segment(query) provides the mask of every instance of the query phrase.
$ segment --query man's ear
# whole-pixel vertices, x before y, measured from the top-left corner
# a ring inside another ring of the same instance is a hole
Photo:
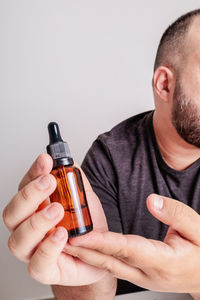
[[[169,68],[164,66],[159,66],[154,73],[153,82],[154,93],[160,98],[166,102],[169,100],[170,96],[173,92],[174,87],[175,83],[175,75],[173,70]]]

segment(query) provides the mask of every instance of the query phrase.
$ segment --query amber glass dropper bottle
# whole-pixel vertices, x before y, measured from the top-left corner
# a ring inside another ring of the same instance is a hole
[[[93,228],[91,217],[88,206],[82,178],[80,170],[74,166],[74,162],[71,156],[69,148],[67,143],[62,140],[60,133],[58,124],[54,122],[50,122],[48,126],[49,136],[49,144],[47,147],[47,153],[52,157],[53,161],[53,168],[51,172],[55,177],[57,181],[57,188],[50,197],[50,202],[58,202],[62,204],[64,208],[65,213],[63,219],[56,226],[64,226],[68,231],[69,238],[85,234],[91,231]]]

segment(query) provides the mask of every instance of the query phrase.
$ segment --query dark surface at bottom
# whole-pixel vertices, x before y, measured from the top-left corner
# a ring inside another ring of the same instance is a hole
[[[87,233],[91,231],[92,231],[93,227],[92,223],[91,225],[85,226],[86,227],[77,228],[68,231],[68,237],[70,238],[75,237],[86,234]]]
[[[133,284],[127,281],[122,280],[118,279],[118,282],[116,295],[119,295],[131,293],[143,291],[145,291],[147,290],[143,288]]]

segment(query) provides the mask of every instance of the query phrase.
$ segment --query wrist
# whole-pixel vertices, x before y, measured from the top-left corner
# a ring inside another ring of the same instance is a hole
[[[106,274],[101,280],[94,283],[90,285],[75,286],[71,286],[53,285],[51,287],[53,293],[56,299],[57,300],[79,299],[80,300],[103,300],[101,299],[113,300],[115,296],[116,292],[117,284],[117,279],[112,276],[111,274],[107,273]]]

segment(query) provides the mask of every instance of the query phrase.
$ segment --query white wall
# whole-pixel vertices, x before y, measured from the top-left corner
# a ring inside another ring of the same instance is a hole
[[[0,137],[0,149],[1,165],[0,169],[1,207],[1,214],[4,207],[16,192],[19,180],[39,153],[44,152],[48,142],[47,127],[48,122],[52,120],[57,121],[60,125],[64,139],[68,141],[73,155],[76,161],[81,162],[87,150],[97,135],[112,128],[117,123],[139,112],[153,108],[153,101],[151,87],[152,70],[156,49],[161,35],[167,26],[177,17],[186,12],[199,6],[199,0],[170,0],[166,1],[154,0],[149,1],[115,0],[0,0]],[[26,270],[26,264],[18,261],[9,252],[7,248],[7,241],[9,234],[1,219],[1,232],[0,255],[1,259],[0,286],[0,300],[20,300],[51,295],[50,287],[41,285],[30,278]]]

